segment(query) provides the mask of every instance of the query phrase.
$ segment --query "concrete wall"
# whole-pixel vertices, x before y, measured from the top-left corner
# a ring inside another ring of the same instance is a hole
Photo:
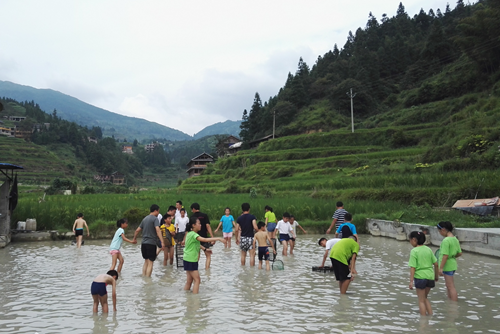
[[[9,203],[9,199],[10,181],[7,179],[0,187],[0,248],[7,246],[10,242],[11,238],[10,237],[10,220]]]
[[[456,228],[453,232],[459,239],[462,250],[492,256],[500,257],[500,228]],[[419,231],[428,230],[426,244],[430,244],[436,246],[440,246],[443,237],[440,235],[436,226],[402,223],[390,221],[373,219],[367,219],[366,225],[368,230],[371,235],[388,237],[407,242],[409,234],[413,231]]]

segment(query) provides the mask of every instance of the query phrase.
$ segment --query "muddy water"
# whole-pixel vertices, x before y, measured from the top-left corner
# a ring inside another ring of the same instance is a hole
[[[317,245],[318,236],[300,236],[295,254],[284,259],[285,270],[268,272],[239,265],[239,253],[234,244],[232,250],[223,250],[221,243],[215,246],[211,270],[200,270],[202,281],[199,295],[184,292],[185,274],[181,268],[161,266],[161,260],[155,263],[152,278],[141,278],[142,261],[139,245],[125,244],[122,249],[126,262],[117,286],[118,313],[92,315],[92,301],[89,290],[94,277],[108,270],[111,260],[108,254],[109,241],[88,241],[80,250],[66,242],[15,243],[0,251],[0,333],[172,333],[295,333],[416,333],[500,333],[500,259],[466,253],[459,261],[459,269],[455,279],[459,294],[459,303],[447,301],[443,280],[431,291],[430,298],[435,314],[431,317],[419,317],[416,294],[408,288],[409,271],[406,265],[411,247],[410,243],[362,235],[357,279],[351,284],[350,294],[340,297],[334,275],[312,272],[310,266],[319,265],[324,250]],[[205,266],[203,255],[199,267]]]

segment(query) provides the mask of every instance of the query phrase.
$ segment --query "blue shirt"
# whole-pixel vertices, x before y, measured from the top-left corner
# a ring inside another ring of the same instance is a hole
[[[353,235],[356,234],[357,234],[355,225],[349,222],[348,222],[340,225],[337,230],[336,233],[341,233],[342,227],[344,226],[348,226],[351,231]]]
[[[123,233],[124,235],[124,229],[122,228],[118,228],[113,238],[110,246],[110,250],[118,250],[121,248],[122,240],[123,242],[122,235]]]
[[[222,222],[222,231],[225,233],[229,233],[233,232],[233,223],[234,219],[232,215],[227,216],[225,215],[221,217],[220,222]]]

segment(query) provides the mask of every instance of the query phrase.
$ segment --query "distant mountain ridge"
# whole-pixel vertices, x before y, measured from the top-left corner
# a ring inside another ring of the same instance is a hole
[[[193,138],[198,139],[202,138],[206,136],[221,134],[225,134],[232,135],[238,137],[241,130],[240,127],[241,121],[234,121],[228,120],[224,122],[219,122],[212,125],[206,127],[199,132],[194,134]]]
[[[140,140],[145,139],[151,139],[151,134],[154,134],[156,138],[164,138],[177,141],[182,140],[190,140],[194,138],[181,131],[167,127],[157,123],[138,118],[125,116],[100,108],[93,106],[78,99],[54,90],[48,89],[39,89],[6,81],[0,81],[0,96],[14,99],[20,101],[34,101],[44,110],[50,114],[56,108],[58,116],[66,120],[72,121],[80,125],[89,127],[96,126],[100,126],[103,130],[104,135],[110,136],[113,135],[117,138],[126,138],[130,140],[136,139]]]

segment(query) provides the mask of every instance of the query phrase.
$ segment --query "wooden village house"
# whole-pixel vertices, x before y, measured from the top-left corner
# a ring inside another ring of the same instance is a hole
[[[204,169],[206,169],[207,165],[214,162],[214,158],[210,155],[204,152],[196,157],[190,160],[190,161],[187,165],[188,169],[186,172],[188,173],[189,177],[197,176],[201,174]]]

